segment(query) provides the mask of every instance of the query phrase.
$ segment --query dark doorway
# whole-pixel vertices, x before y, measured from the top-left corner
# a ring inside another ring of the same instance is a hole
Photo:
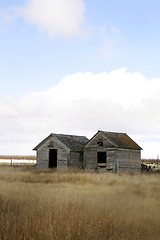
[[[101,167],[106,167],[106,152],[97,152],[97,158],[98,166]]]
[[[49,168],[57,168],[57,149],[49,149]]]

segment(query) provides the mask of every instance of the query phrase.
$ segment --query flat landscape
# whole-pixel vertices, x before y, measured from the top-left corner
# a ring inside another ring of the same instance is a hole
[[[13,166],[18,165],[35,165],[36,163],[36,156],[32,155],[23,156],[22,154],[22,156],[18,155],[0,155],[0,165],[13,165],[11,166],[15,165]]]
[[[160,235],[160,223],[159,219],[160,213],[160,175],[148,173],[140,174],[124,174],[98,173],[83,171],[57,170],[59,171],[45,170],[39,170],[34,167],[22,167],[0,166],[0,239],[15,240],[48,240],[63,239],[84,240],[139,239],[158,240]]]

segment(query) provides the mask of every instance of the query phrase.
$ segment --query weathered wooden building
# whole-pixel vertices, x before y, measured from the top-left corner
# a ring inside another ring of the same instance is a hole
[[[51,134],[40,143],[32,150],[37,150],[37,166],[40,167],[50,168],[69,167],[73,167],[91,169],[102,169],[106,171],[118,172],[125,171],[136,170],[141,171],[141,152],[142,148],[136,143],[125,133],[108,132],[104,131],[99,131],[89,140],[83,136],[68,135],[62,134]]]
[[[100,168],[105,168],[107,171],[118,172],[126,170],[128,171],[131,170],[136,170],[140,171],[141,169],[141,150],[142,148],[137,144],[125,133],[108,132],[104,131],[98,131],[86,144],[84,148],[84,164],[85,168],[91,169]]]
[[[84,146],[88,141],[87,137],[81,136],[70,135],[60,134],[54,134],[52,133],[35,147],[36,148],[32,149],[37,151],[37,166],[40,167],[49,168],[70,167],[76,167],[81,168],[79,167],[84,167],[84,155],[83,157],[84,150]]]

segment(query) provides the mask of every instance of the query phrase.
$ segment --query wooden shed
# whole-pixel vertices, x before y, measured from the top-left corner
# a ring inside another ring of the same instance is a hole
[[[104,131],[98,131],[88,142],[85,146],[84,149],[84,159],[85,163],[84,164],[85,168],[90,169],[94,169],[98,168],[103,169],[107,171],[118,172],[134,170],[140,171],[141,169],[141,152],[142,148],[137,144],[125,133],[108,132]]]
[[[83,154],[84,146],[88,141],[87,137],[81,136],[70,135],[62,134],[56,134],[52,133],[36,146],[33,150],[37,150],[37,166],[39,167],[50,168],[71,167],[76,167],[81,168],[79,167],[84,167],[84,158]]]
[[[125,133],[109,132],[103,131],[99,131],[89,140],[84,136],[80,136],[61,134],[56,134],[52,133],[36,146],[33,150],[37,150],[37,166],[47,168],[60,168],[73,167],[91,169],[100,169],[105,171],[118,172],[134,170],[141,171],[141,152],[142,148],[136,143]]]

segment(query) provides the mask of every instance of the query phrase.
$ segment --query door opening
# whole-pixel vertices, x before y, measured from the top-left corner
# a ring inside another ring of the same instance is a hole
[[[49,168],[57,168],[57,149],[49,149]]]
[[[97,152],[97,157],[98,167],[103,167],[101,168],[106,167],[106,152]]]

